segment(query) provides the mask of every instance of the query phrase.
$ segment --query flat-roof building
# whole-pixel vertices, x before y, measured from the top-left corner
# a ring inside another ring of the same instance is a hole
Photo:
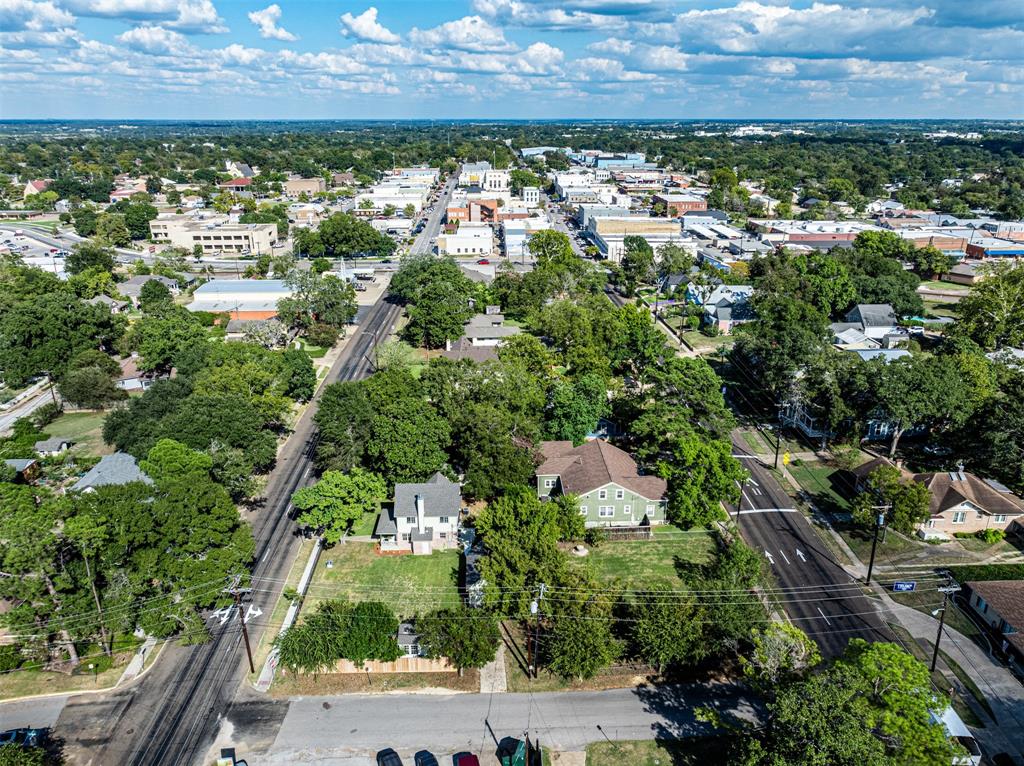
[[[234,222],[227,216],[217,216],[208,218],[198,217],[188,214],[162,214],[150,222],[151,239],[192,251],[196,245],[200,245],[204,254],[223,253],[241,253],[246,251],[254,253],[270,252],[278,237],[276,224],[270,223],[259,224]]]
[[[293,293],[292,289],[285,284],[284,280],[272,279],[259,280],[253,279],[217,279],[203,284],[193,292],[193,301],[186,307],[191,311],[201,311],[229,314],[232,319],[243,320],[268,319],[277,315],[277,303],[281,298],[290,297]]]

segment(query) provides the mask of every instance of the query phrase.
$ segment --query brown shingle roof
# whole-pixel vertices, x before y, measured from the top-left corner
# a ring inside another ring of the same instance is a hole
[[[981,597],[1001,616],[1003,620],[1019,632],[1003,635],[1024,653],[1024,580],[999,580],[997,581],[970,581],[966,583],[970,590]]]
[[[931,492],[930,514],[937,515],[966,501],[985,512],[991,514],[1024,515],[1024,501],[1014,495],[1007,489],[996,483],[986,481],[972,474],[963,472],[938,472],[914,475],[914,481],[923,483]]]
[[[598,438],[575,448],[569,441],[541,442],[540,449],[545,460],[535,473],[539,475],[559,475],[563,492],[570,494],[585,494],[610,483],[615,483],[636,493],[649,500],[659,500],[664,497],[667,487],[665,480],[654,476],[639,475],[636,463],[627,453]]]

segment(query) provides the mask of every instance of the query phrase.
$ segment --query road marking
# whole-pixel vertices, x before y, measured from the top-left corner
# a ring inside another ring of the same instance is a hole
[[[759,488],[755,487],[754,486],[753,491],[755,495],[759,496],[763,495],[763,493]]]
[[[269,548],[264,554],[262,558],[261,557],[261,562],[266,560],[267,556],[268,557],[270,550],[269,552]]]
[[[787,564],[791,564],[790,560],[786,556],[784,552],[783,552],[781,548],[779,551],[783,558],[786,562]]]
[[[247,622],[263,614],[263,610],[251,604],[248,607],[245,619]]]
[[[796,554],[799,559],[803,562],[807,562],[804,554],[798,547],[796,550]]]
[[[773,557],[766,548],[764,552],[766,557],[769,561],[772,566],[775,562]]]
[[[742,510],[739,512],[743,514],[764,513],[770,513],[774,512],[783,513],[793,513],[798,511],[794,508],[750,508],[752,509]],[[748,502],[749,498],[747,498]]]
[[[831,623],[828,618],[821,609],[819,606],[817,609],[822,617],[826,622],[826,624],[831,625]]]
[[[748,483],[752,485],[754,487],[758,487],[760,486],[758,482],[752,478],[748,478]]]

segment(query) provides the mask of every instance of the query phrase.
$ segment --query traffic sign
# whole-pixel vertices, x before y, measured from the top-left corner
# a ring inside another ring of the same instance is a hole
[[[913,592],[916,588],[916,581],[897,581],[893,583],[892,590],[895,592]]]

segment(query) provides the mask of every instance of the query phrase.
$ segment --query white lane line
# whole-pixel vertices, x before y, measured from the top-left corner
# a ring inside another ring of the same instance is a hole
[[[755,504],[751,499],[746,493],[747,492],[743,492],[742,497],[747,501],[748,505],[752,506],[756,505]],[[741,513],[745,512],[749,512],[749,509],[748,511],[744,511],[740,510]]]
[[[817,609],[824,620],[825,620],[826,624],[831,625],[831,623],[828,618],[821,609],[819,606]]]
[[[788,558],[782,550],[781,548],[779,551],[783,558],[786,562],[787,564],[791,564],[790,560]]]
[[[739,512],[743,514],[762,513],[771,513],[775,512],[782,513],[793,513],[798,511],[794,508],[750,508],[752,509],[742,510]],[[747,498],[747,499],[749,503],[749,498]]]

